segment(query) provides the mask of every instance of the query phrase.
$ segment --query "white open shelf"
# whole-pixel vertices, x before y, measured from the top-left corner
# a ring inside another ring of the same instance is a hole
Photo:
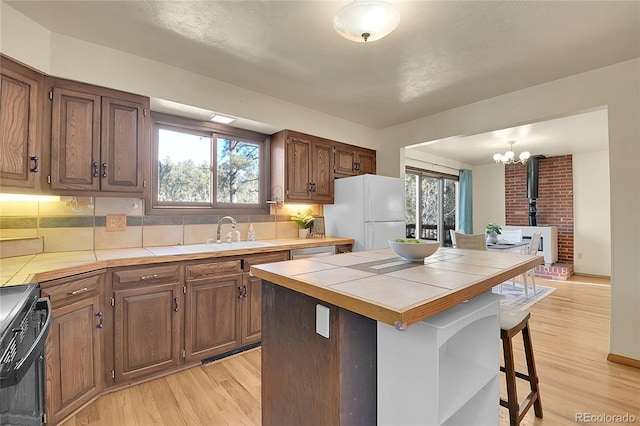
[[[497,424],[499,411],[499,296],[488,292],[401,331],[382,323],[378,323],[378,425],[451,425],[455,424],[478,425]]]

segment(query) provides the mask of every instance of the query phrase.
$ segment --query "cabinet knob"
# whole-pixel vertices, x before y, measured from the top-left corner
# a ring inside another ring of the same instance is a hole
[[[95,316],[99,318],[99,324],[96,325],[96,328],[100,329],[104,327],[103,323],[104,319],[104,316],[102,311],[97,311],[99,312],[95,313]]]
[[[36,173],[40,170],[38,170],[39,160],[38,156],[30,156],[30,161],[31,159],[34,163],[33,167],[29,169],[31,173]]]

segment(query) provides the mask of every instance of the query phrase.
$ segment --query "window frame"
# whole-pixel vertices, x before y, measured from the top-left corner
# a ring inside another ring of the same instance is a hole
[[[459,221],[458,215],[459,199],[459,176],[450,174],[427,170],[409,166],[405,166],[405,175],[409,175],[418,176],[419,183],[423,177],[428,178],[437,179],[438,191],[438,218],[437,229],[442,231],[437,234],[443,238],[437,239],[442,247],[449,242],[450,237],[446,231],[444,223],[444,180],[450,180],[456,182],[455,201],[456,210],[455,219],[456,227]],[[419,218],[422,213],[422,194],[420,190],[420,183],[417,186],[418,193],[416,199],[416,213]],[[422,225],[419,220],[415,225],[416,226],[415,233],[416,236],[421,235],[422,231]]]
[[[151,179],[149,193],[145,207],[145,215],[205,215],[209,214],[224,215],[230,214],[261,215],[269,214],[270,210],[267,201],[267,189],[270,185],[270,136],[265,134],[206,121],[197,120],[155,112],[151,112]],[[243,204],[231,205],[227,203],[218,203],[217,198],[217,173],[213,174],[211,181],[211,201],[205,205],[200,202],[167,203],[158,201],[158,139],[159,129],[166,129],[174,131],[181,131],[211,137],[211,167],[217,169],[217,146],[219,138],[233,139],[256,144],[260,146],[259,167],[259,204]]]

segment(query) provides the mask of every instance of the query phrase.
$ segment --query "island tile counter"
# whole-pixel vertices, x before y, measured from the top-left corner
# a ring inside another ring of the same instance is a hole
[[[532,256],[508,253],[440,248],[435,254],[425,259],[424,264],[404,261],[390,249],[377,250],[366,252],[357,252],[318,258],[255,266],[252,270],[255,276],[381,322],[403,329],[413,324],[490,290],[494,286],[531,269],[543,262],[542,256]]]
[[[264,426],[301,424],[318,425],[398,425],[482,425],[498,423],[499,397],[499,296],[491,293],[491,288],[542,263],[543,257],[517,254],[441,248],[422,263],[405,262],[389,249],[344,254],[253,266],[251,272],[262,280],[262,422]]]

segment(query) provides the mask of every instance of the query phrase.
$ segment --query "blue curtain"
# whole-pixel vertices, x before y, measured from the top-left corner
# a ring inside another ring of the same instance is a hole
[[[464,169],[460,170],[459,179],[460,187],[459,198],[460,196],[459,202],[460,222],[458,225],[458,229],[463,229],[466,234],[473,234],[472,188],[472,171]]]

